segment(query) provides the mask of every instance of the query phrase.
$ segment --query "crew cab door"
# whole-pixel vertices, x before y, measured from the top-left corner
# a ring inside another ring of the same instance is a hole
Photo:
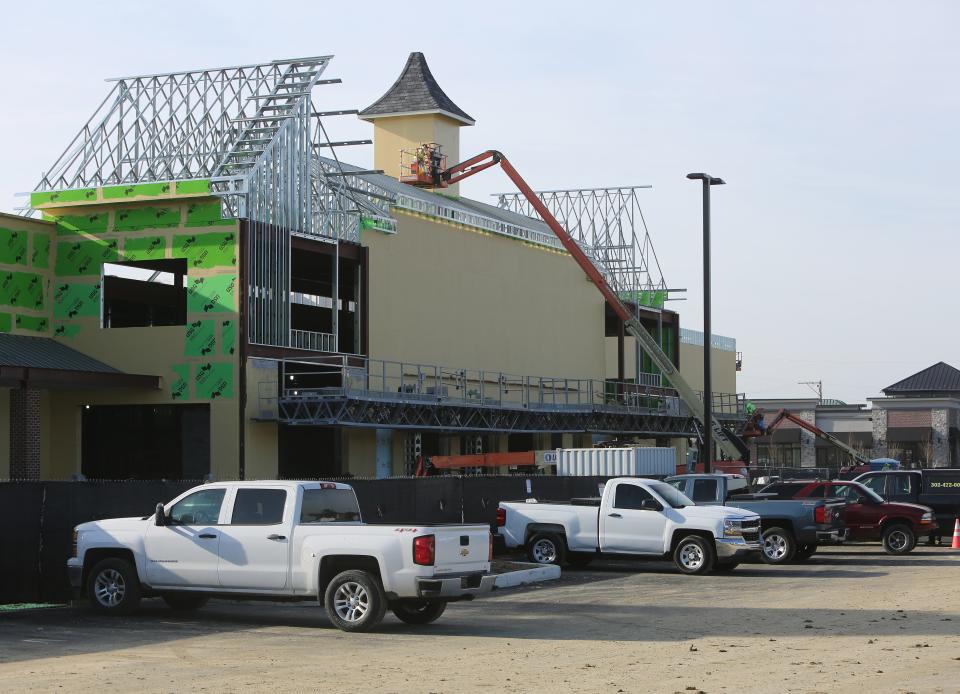
[[[150,524],[147,528],[144,539],[144,546],[146,569],[146,582],[155,587],[175,586],[217,588],[219,584],[217,568],[219,559],[220,517],[226,492],[226,488],[210,488],[196,491],[173,504],[168,511],[168,525],[160,526]]]
[[[218,571],[220,587],[228,589],[259,591],[283,591],[288,585],[292,517],[295,498],[286,488],[266,485],[254,487],[237,487],[231,497],[229,517],[221,528]]]
[[[664,538],[666,522],[661,502],[644,488],[631,482],[619,482],[614,489],[610,490],[608,498],[601,509],[600,524],[600,542],[602,551],[616,553],[641,554],[662,554],[664,550]],[[660,511],[650,507],[651,502],[660,507]]]

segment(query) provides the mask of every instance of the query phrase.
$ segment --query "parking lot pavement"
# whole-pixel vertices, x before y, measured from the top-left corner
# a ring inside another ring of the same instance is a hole
[[[566,570],[560,581],[500,592],[476,602],[455,604],[433,626],[410,627],[389,616],[374,634],[349,634],[335,630],[315,604],[211,602],[205,609],[187,615],[170,612],[158,601],[145,601],[143,610],[127,618],[103,618],[82,607],[0,614],[0,691],[56,691],[144,692],[261,690],[351,692],[575,691],[580,692],[960,692],[960,551],[922,547],[903,558],[889,557],[876,544],[824,549],[806,563],[787,566],[742,565],[733,573],[696,577],[678,575],[667,562],[601,561],[584,570]]]

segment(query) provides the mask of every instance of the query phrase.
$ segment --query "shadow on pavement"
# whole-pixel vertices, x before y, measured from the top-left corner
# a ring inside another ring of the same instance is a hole
[[[217,648],[217,636],[233,633],[257,631],[257,642],[265,648],[270,639],[339,637],[355,639],[360,646],[365,638],[372,649],[381,637],[418,639],[411,647],[424,647],[423,639],[440,636],[490,638],[614,641],[680,641],[699,638],[715,638],[728,642],[744,635],[769,637],[854,635],[872,638],[883,635],[933,637],[944,629],[932,623],[944,621],[942,612],[925,611],[906,614],[888,610],[754,608],[739,606],[665,606],[648,604],[545,602],[530,601],[531,594],[520,592],[504,600],[484,600],[451,606],[438,623],[417,628],[402,624],[389,615],[375,633],[349,635],[336,631],[316,605],[212,601],[207,608],[187,616],[172,612],[150,600],[139,613],[126,617],[103,617],[81,607],[11,615],[0,618],[0,664],[34,659],[107,652],[136,647],[165,644],[185,639],[211,637],[197,648]]]

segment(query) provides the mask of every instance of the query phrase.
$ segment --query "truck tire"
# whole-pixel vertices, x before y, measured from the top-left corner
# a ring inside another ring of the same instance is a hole
[[[794,555],[794,561],[804,561],[810,558],[818,550],[818,546],[815,542],[810,544],[802,544],[798,545]]]
[[[679,540],[674,550],[673,557],[674,563],[680,571],[686,574],[706,574],[713,570],[716,560],[716,553],[712,543],[703,537],[696,535],[688,535]]]
[[[882,541],[884,549],[888,554],[897,555],[907,554],[913,550],[916,544],[916,538],[912,529],[908,525],[897,523],[888,526],[883,530]]]
[[[788,530],[780,527],[772,527],[762,532],[761,558],[766,564],[776,565],[788,563],[793,559],[796,551],[796,543],[792,533]]]
[[[205,595],[201,595],[184,593],[165,593],[160,596],[172,610],[179,611],[190,611],[198,609],[202,607],[207,603],[209,598]]]
[[[365,632],[377,626],[382,620],[386,612],[387,600],[378,578],[363,570],[348,570],[337,574],[326,587],[324,603],[327,614],[332,623],[341,630],[351,632]]]
[[[553,564],[560,565],[564,562],[566,553],[564,540],[557,534],[546,532],[542,533],[538,532],[531,537],[527,545],[527,555],[530,561],[539,564]]]
[[[589,565],[595,558],[595,553],[583,552],[567,552],[566,560],[569,565],[576,568],[583,568]]]
[[[96,611],[108,614],[128,614],[136,609],[140,603],[142,592],[136,569],[130,561],[115,557],[102,560],[94,565],[88,575],[86,593]]]
[[[447,601],[435,600],[401,600],[392,604],[391,609],[396,617],[407,624],[416,625],[422,625],[430,623],[438,619],[444,612],[447,605]]]

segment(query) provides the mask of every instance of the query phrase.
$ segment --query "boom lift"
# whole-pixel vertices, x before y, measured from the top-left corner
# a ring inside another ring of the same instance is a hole
[[[857,464],[865,465],[869,465],[870,459],[862,453],[845,443],[837,437],[794,415],[785,409],[781,409],[766,428],[766,433],[771,433],[784,421],[790,421],[805,430],[811,433],[816,437],[828,442],[850,455]]]
[[[705,422],[704,407],[696,391],[683,379],[678,370],[661,348],[657,341],[643,326],[622,301],[593,263],[576,242],[566,231],[503,154],[494,150],[489,150],[445,169],[430,166],[431,176],[424,176],[421,168],[418,176],[412,176],[405,181],[417,186],[439,188],[448,186],[498,164],[554,233],[624,324],[626,332],[635,338],[676,390],[699,424],[710,426],[715,440],[722,453],[732,460],[742,459],[745,463],[749,463],[749,449],[736,435],[726,430],[714,416],[709,423]],[[431,156],[428,161],[436,161],[436,156]]]

